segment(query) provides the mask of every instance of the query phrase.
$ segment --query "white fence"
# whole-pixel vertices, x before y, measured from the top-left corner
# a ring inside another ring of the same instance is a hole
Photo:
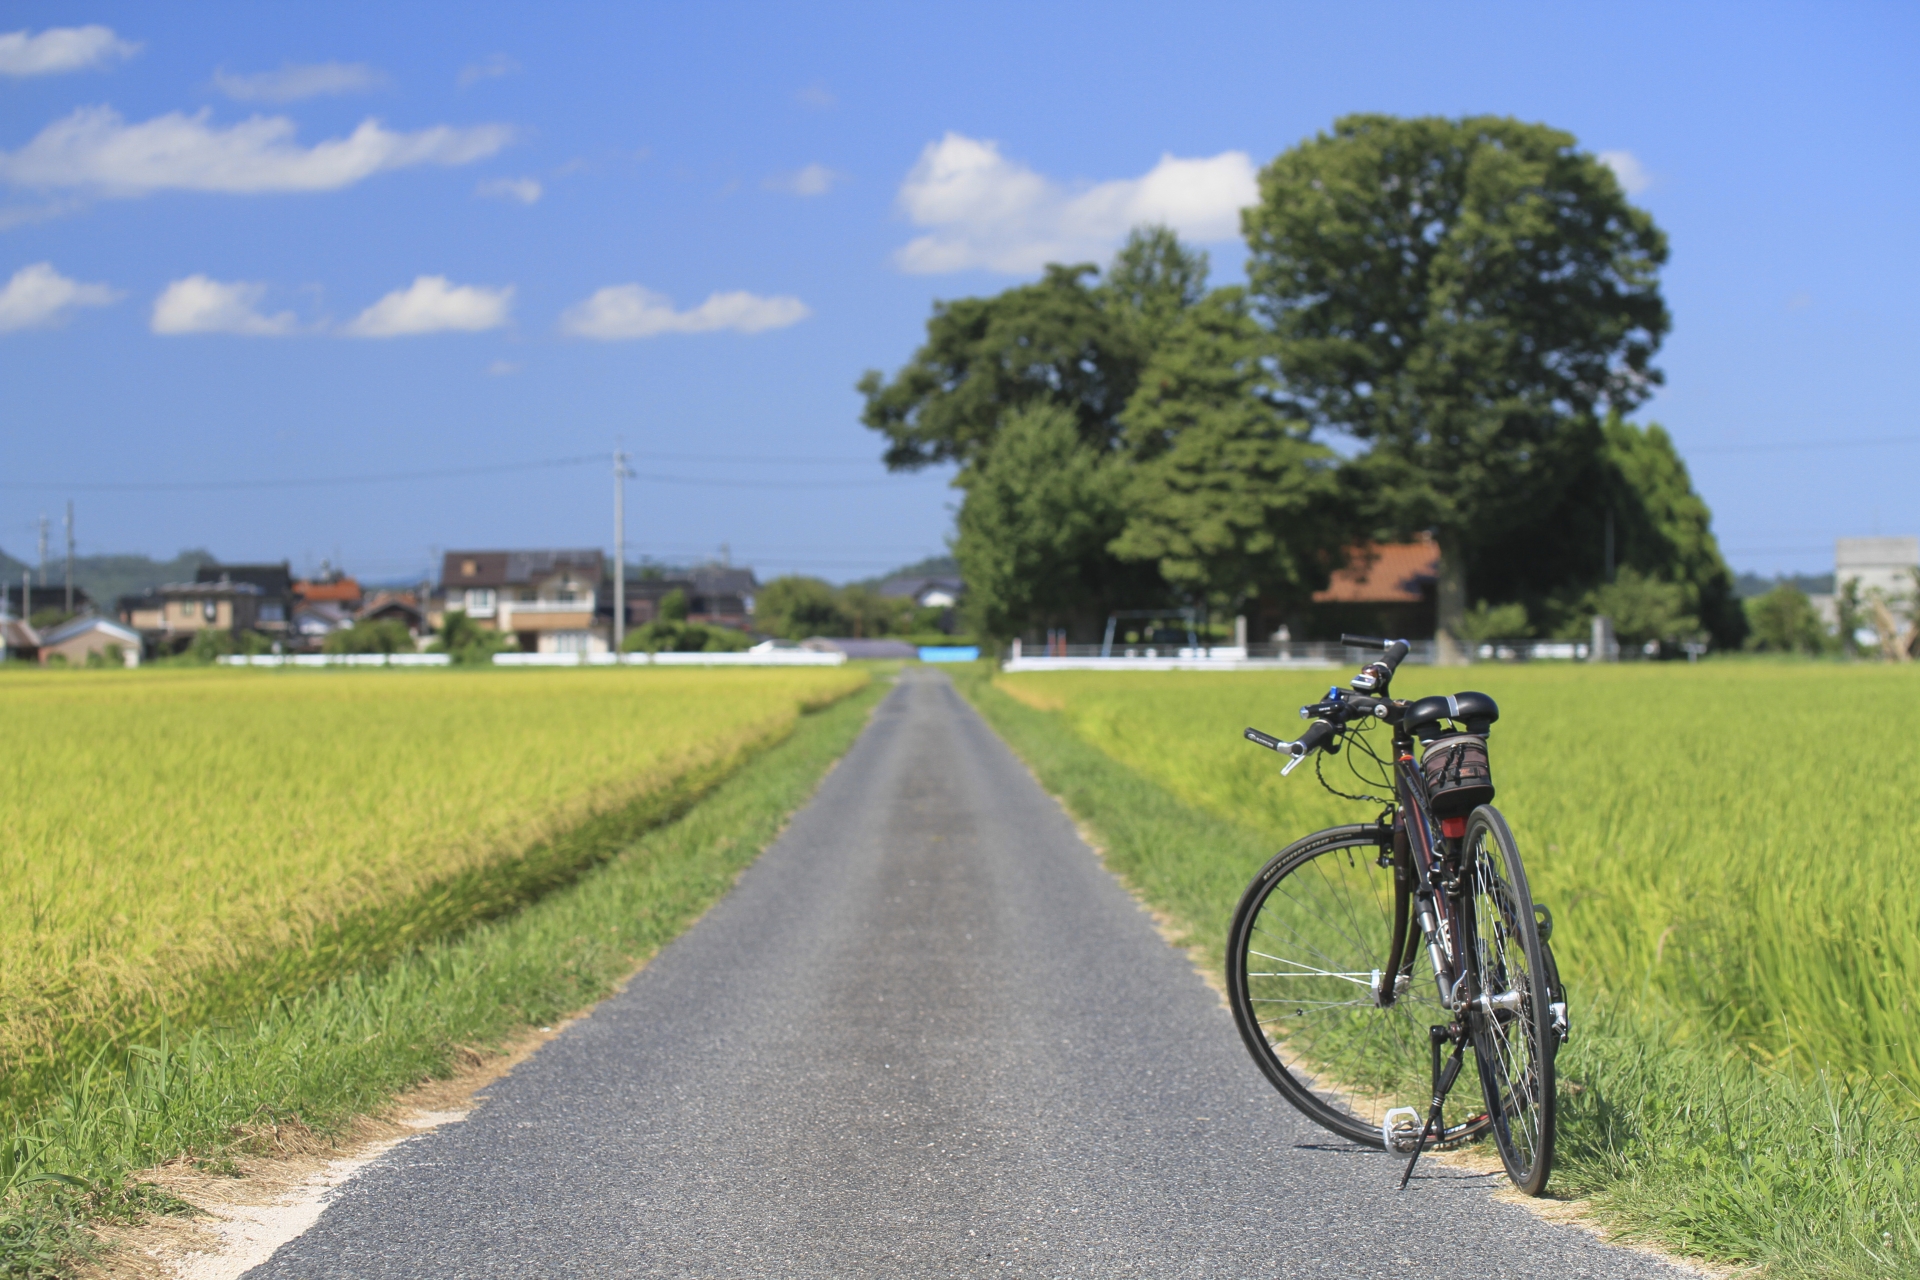
[[[1054,645],[1049,652],[1027,654],[1017,642],[1002,669],[1009,672],[1078,670],[1219,671],[1268,671],[1357,667],[1367,662],[1366,651],[1331,642],[1290,642],[1249,645],[1192,648],[1178,645],[1114,644],[1109,651],[1098,645]],[[1431,664],[1435,658],[1433,641],[1415,641],[1405,662],[1412,664]]]
[[[219,664],[233,666],[298,666],[309,667],[332,666],[373,666],[418,667],[447,666],[451,660],[447,654],[396,653],[392,654],[313,654],[281,655],[269,654],[224,656],[218,659]]]
[[[758,652],[714,652],[632,653],[620,655],[609,653],[499,653],[491,661],[498,666],[555,667],[599,666],[793,666],[822,667],[843,665],[848,659],[844,653],[778,649]],[[450,665],[449,654],[367,654],[233,655],[219,658],[221,665],[276,667],[378,666],[383,667],[438,667]]]
[[[736,652],[663,652],[649,655],[643,652],[621,654],[508,653],[495,654],[492,660],[495,665],[554,667],[630,665],[689,666],[838,666],[848,661],[844,653],[791,649]]]

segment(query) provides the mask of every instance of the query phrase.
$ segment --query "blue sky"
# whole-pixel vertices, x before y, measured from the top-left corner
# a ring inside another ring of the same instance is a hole
[[[1240,277],[1233,209],[1252,169],[1349,111],[1507,114],[1564,127],[1615,164],[1672,239],[1667,387],[1642,415],[1673,431],[1737,569],[1820,571],[1840,534],[1920,532],[1920,440],[1910,375],[1920,343],[1913,209],[1920,206],[1915,10],[1890,6],[933,6],[27,5],[0,8],[0,548],[30,556],[35,518],[76,501],[80,549],[339,562],[371,579],[418,573],[435,547],[611,545],[611,481],[603,465],[533,465],[629,448],[629,553],[682,562],[730,551],[736,562],[849,580],[943,549],[954,501],[943,474],[887,476],[852,385],[865,368],[897,369],[919,341],[931,303],[1030,279],[1049,254],[1103,258],[1131,217],[1170,217],[1212,252],[1217,283]],[[185,487],[467,470],[469,474],[296,487]]]

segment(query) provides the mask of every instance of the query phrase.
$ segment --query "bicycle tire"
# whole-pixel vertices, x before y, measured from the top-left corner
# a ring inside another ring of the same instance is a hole
[[[1471,813],[1462,845],[1462,868],[1470,877],[1474,928],[1473,947],[1480,987],[1471,1022],[1474,1048],[1492,1135],[1513,1185],[1533,1197],[1544,1192],[1553,1162],[1556,1113],[1555,1061],[1559,1040],[1551,1020],[1550,965],[1518,847],[1502,815],[1490,806],[1480,806]]]
[[[1357,824],[1318,831],[1289,845],[1265,864],[1243,893],[1230,926],[1227,972],[1230,1006],[1243,1039],[1260,1069],[1289,1102],[1317,1124],[1360,1145],[1383,1148],[1381,1118],[1390,1107],[1413,1107],[1424,1117],[1429,1099],[1429,1026],[1451,1020],[1439,1003],[1426,950],[1411,938],[1400,966],[1401,992],[1391,1004],[1379,1004],[1377,985],[1390,948],[1396,894],[1392,869],[1378,864],[1389,834],[1377,824]],[[1467,1136],[1463,1125],[1442,1138]],[[1364,979],[1374,985],[1364,993],[1354,991]]]

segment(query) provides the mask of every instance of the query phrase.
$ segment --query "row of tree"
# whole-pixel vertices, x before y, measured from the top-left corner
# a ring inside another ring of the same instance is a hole
[[[900,471],[955,462],[962,500],[955,543],[975,629],[998,638],[1055,627],[1092,635],[1112,609],[1178,603],[1292,621],[1356,544],[1429,535],[1440,544],[1439,628],[1456,643],[1497,614],[1509,634],[1578,627],[1612,589],[1646,605],[1659,639],[1706,631],[1721,645],[1738,644],[1746,626],[1702,503],[1664,431],[1624,420],[1662,380],[1651,361],[1670,324],[1657,279],[1668,245],[1648,214],[1629,203],[1613,173],[1562,131],[1501,118],[1415,119],[1355,115],[1276,158],[1261,174],[1259,203],[1244,211],[1248,286],[1208,289],[1208,260],[1161,227],[1137,229],[1109,266],[1051,265],[1040,280],[987,297],[936,303],[922,347],[891,379],[870,371],[860,382],[866,425],[886,437],[886,465]]]

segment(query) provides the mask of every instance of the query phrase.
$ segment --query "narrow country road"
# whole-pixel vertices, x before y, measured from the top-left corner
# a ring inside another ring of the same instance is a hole
[[[614,997],[495,1086],[470,1118],[399,1147],[346,1186],[314,1227],[249,1274],[255,1278],[1056,1276],[1229,1277],[1676,1277],[1684,1273],[1491,1199],[1495,1179],[1426,1163],[1412,1188],[1396,1193],[1398,1164],[1335,1139],[1296,1116],[1249,1062],[1225,1009],[1079,839],[1070,821],[937,671],[910,669],[812,803],[722,902]]]

